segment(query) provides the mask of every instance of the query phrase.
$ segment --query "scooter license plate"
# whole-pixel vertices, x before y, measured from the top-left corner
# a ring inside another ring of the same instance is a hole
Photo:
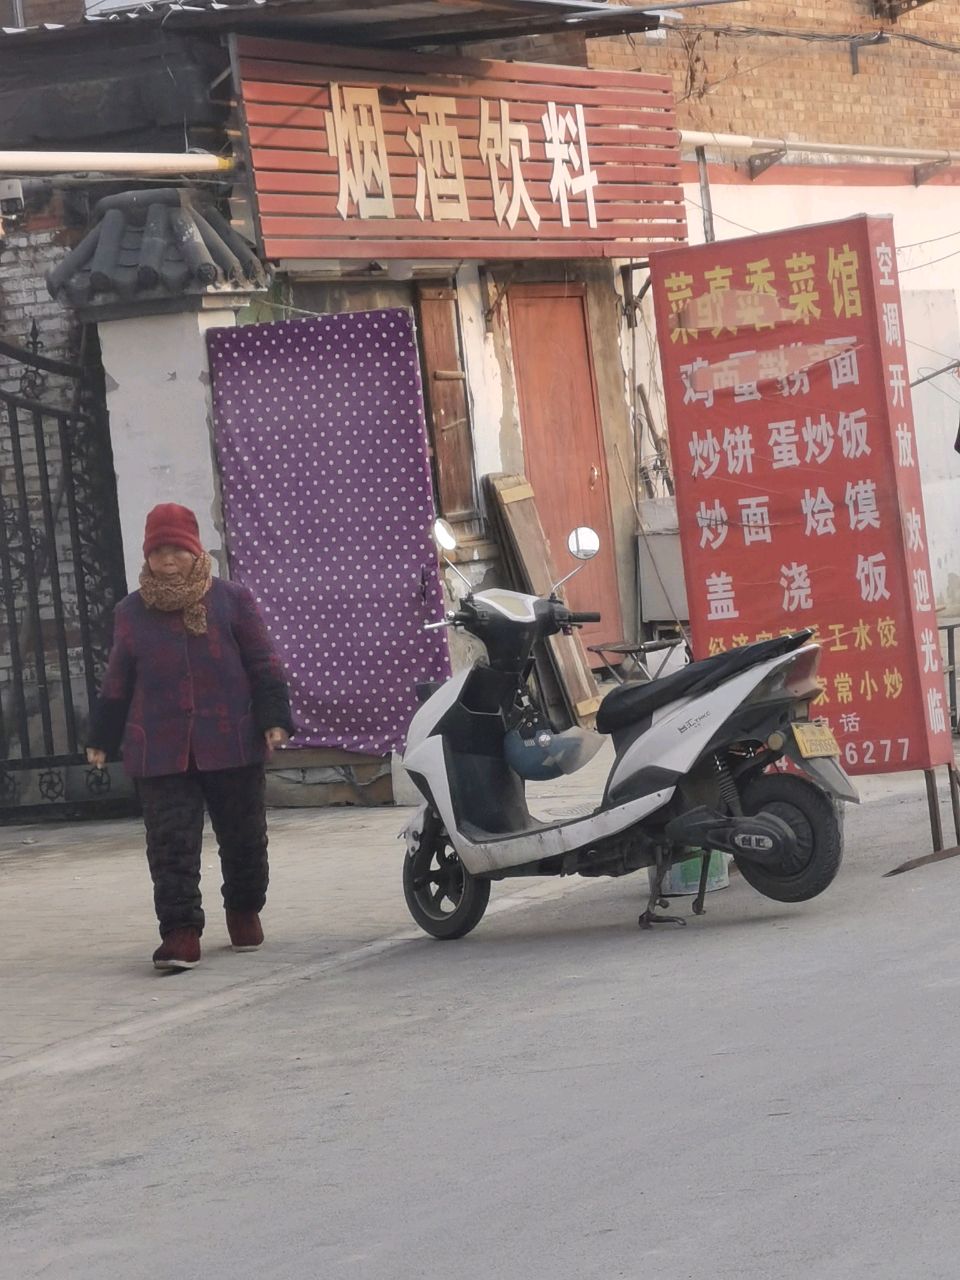
[[[830,727],[810,722],[794,722],[792,726],[795,739],[801,754],[804,758],[831,757],[840,756],[840,747]]]

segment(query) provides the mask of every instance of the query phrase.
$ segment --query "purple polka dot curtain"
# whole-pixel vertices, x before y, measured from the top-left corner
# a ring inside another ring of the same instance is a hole
[[[410,312],[392,309],[212,330],[207,336],[213,385],[215,435],[232,577],[252,588],[286,664],[299,731],[294,744],[382,755],[400,747],[415,706],[414,683],[450,674],[445,634],[423,631],[423,623],[440,618],[443,606],[430,528],[434,515],[416,337]]]

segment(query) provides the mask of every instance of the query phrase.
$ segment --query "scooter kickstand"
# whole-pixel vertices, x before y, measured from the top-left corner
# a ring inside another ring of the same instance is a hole
[[[675,924],[681,926],[686,926],[687,921],[681,917],[660,915],[653,910],[655,906],[668,906],[668,900],[661,897],[662,883],[668,868],[659,852],[656,865],[657,871],[654,885],[652,886],[646,909],[638,918],[638,928],[648,930],[655,924]]]
[[[692,905],[693,913],[698,916],[705,914],[705,905],[704,905],[710,862],[712,855],[710,850],[702,858],[701,871],[697,895]]]

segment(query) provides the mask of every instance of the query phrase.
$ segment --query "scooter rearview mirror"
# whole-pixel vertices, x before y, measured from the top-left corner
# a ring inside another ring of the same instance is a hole
[[[435,543],[445,553],[454,551],[458,547],[457,538],[450,524],[445,519],[437,519],[434,524],[432,532]],[[466,586],[468,595],[472,595],[472,585],[467,577],[450,560],[446,553],[442,557],[444,562]]]
[[[433,528],[433,539],[441,549],[447,552],[455,550],[457,546],[457,538],[450,524],[446,520],[436,519]]]
[[[599,536],[595,530],[587,526],[582,526],[572,530],[568,537],[567,544],[570,554],[579,560],[584,561],[590,560],[598,554],[600,549],[600,541]]]
[[[600,539],[596,531],[586,525],[573,529],[567,539],[568,550],[578,561],[585,562],[595,557],[600,549]],[[583,562],[553,585],[550,594],[552,598],[560,588],[583,568]]]

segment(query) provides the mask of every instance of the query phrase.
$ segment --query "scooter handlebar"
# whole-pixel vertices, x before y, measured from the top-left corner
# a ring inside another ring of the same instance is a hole
[[[601,613],[597,612],[579,612],[581,613],[570,612],[567,621],[569,625],[580,625],[590,623],[598,623],[602,621]]]
[[[450,627],[462,626],[470,622],[472,618],[471,614],[464,611],[450,612],[441,620],[436,622],[424,624],[423,630],[431,630]]]

